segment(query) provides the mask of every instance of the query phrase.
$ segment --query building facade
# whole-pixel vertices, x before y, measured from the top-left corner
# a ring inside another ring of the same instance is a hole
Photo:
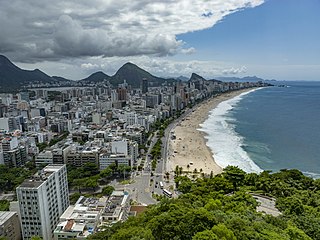
[[[3,237],[4,239],[11,240],[20,240],[21,238],[21,231],[19,219],[17,212],[1,211],[0,212],[0,238]]]
[[[66,165],[47,165],[40,173],[36,174],[29,179],[27,179],[16,189],[19,205],[21,226],[23,239],[29,239],[33,236],[39,236],[44,239],[47,240],[53,239],[53,232],[59,220],[59,218],[69,205],[68,187],[67,178],[67,172]]]

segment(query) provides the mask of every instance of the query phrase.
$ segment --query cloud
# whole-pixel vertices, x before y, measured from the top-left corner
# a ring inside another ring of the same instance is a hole
[[[228,75],[234,75],[242,73],[245,73],[247,70],[248,69],[244,66],[243,66],[239,68],[235,68],[233,67],[228,69],[224,69],[222,72],[223,74]]]
[[[96,69],[100,68],[100,66],[96,64],[88,63],[82,63],[80,67],[84,69],[90,69],[88,70]]]
[[[196,49],[192,47],[191,48],[183,49],[182,48],[181,53],[185,54],[190,55],[196,52]]]
[[[108,57],[121,56],[170,56],[181,52],[187,54],[194,52],[193,48],[184,49],[184,44],[177,36],[181,34],[210,28],[224,17],[243,8],[254,7],[262,4],[264,0],[214,0],[208,1],[198,0],[194,1],[180,0],[136,0],[132,1],[122,0],[111,0],[107,1],[101,0],[71,0],[67,1],[57,0],[53,2],[48,0],[13,0],[9,1],[0,1],[0,51],[12,59],[27,62],[34,62],[46,60],[54,61],[68,57],[73,58],[99,56]]]
[[[183,61],[173,60],[169,58],[155,58],[148,56],[136,56],[134,57],[123,57],[101,58],[103,57],[95,58],[90,58],[90,62],[79,63],[80,68],[85,71],[86,75],[88,75],[98,70],[102,70],[109,75],[113,75],[122,65],[129,61],[148,71],[152,74],[156,76],[165,77],[175,77],[183,75],[189,77],[192,73],[196,73],[208,79],[214,78],[216,76],[220,76],[225,74],[226,69],[236,69],[228,63],[216,61],[197,61],[199,60]]]

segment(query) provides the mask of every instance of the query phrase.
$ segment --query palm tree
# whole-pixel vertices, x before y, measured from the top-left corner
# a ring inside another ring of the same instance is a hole
[[[181,175],[183,171],[183,168],[181,167],[179,167],[179,175]]]
[[[169,180],[169,174],[170,176],[169,172],[166,172],[165,174],[167,179]]]

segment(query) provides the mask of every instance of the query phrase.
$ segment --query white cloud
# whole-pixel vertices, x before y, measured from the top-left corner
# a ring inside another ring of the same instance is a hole
[[[196,51],[196,49],[192,47],[191,48],[183,49],[182,48],[181,53],[189,55],[194,54]]]
[[[189,61],[176,61],[169,58],[154,58],[147,56],[137,56],[133,57],[123,57],[101,58],[90,58],[90,62],[78,63],[82,70],[85,70],[86,75],[90,74],[97,70],[101,70],[109,75],[113,75],[122,65],[129,61],[144,69],[152,74],[156,76],[165,77],[175,77],[183,75],[183,76],[190,77],[192,73],[196,73],[208,79],[214,78],[216,76],[220,76],[225,74],[226,69],[237,69],[229,63],[214,61],[199,61],[195,60]],[[244,71],[245,67],[240,68]]]
[[[93,70],[91,69],[96,69],[100,68],[99,65],[90,63],[84,63],[80,65],[81,68],[86,69]]]
[[[45,60],[56,60],[68,57],[75,58],[79,57],[98,56],[110,57],[117,56],[140,56],[144,55],[155,56],[165,56],[175,54],[179,52],[187,54],[195,52],[193,48],[183,49],[184,43],[177,39],[177,35],[185,33],[209,28],[229,14],[244,8],[257,6],[263,3],[263,0],[213,0],[207,1],[199,0],[193,1],[189,0],[137,0],[133,1],[121,0],[71,0],[67,1],[61,0],[52,1],[46,0],[13,0],[9,1],[0,1],[0,52],[15,60],[30,62]]]
[[[247,67],[245,66],[241,66],[243,67],[235,68],[234,67],[227,69],[225,69],[221,72],[226,75],[231,74],[229,75],[234,75],[242,73],[245,73],[247,71]]]

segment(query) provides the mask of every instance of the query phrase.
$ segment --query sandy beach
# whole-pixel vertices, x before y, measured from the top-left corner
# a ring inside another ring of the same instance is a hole
[[[174,171],[177,165],[183,168],[183,171],[193,171],[197,169],[198,173],[202,168],[202,172],[208,174],[212,171],[214,175],[218,174],[222,172],[222,168],[215,163],[212,152],[206,145],[205,133],[198,130],[200,128],[199,124],[203,123],[208,117],[209,111],[215,108],[219,103],[232,98],[244,92],[249,91],[253,89],[244,89],[242,90],[222,94],[216,97],[206,101],[198,105],[193,112],[192,112],[182,120],[181,119],[171,131],[177,138],[169,140],[168,149],[169,149],[167,166],[169,171]]]

